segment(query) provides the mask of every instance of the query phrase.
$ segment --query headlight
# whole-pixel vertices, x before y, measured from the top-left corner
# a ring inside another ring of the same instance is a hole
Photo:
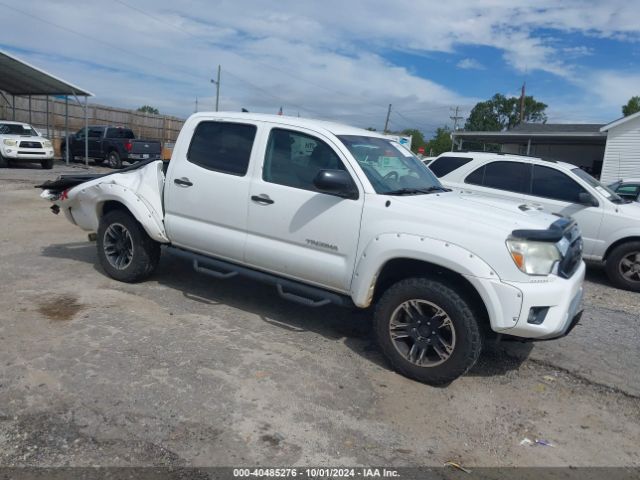
[[[52,146],[52,145],[51,141],[47,140],[44,140],[42,143],[44,148],[51,148]]]
[[[523,272],[530,275],[547,275],[551,273],[556,262],[561,259],[560,252],[554,243],[523,240],[511,238],[507,240],[506,245],[516,266]]]
[[[4,139],[3,142],[5,145],[10,146],[17,146],[17,142],[16,140],[8,139]]]

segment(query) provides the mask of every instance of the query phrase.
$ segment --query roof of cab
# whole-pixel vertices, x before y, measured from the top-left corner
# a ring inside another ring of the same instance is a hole
[[[235,120],[244,120],[266,122],[276,124],[301,127],[321,131],[329,132],[335,135],[352,135],[387,138],[380,133],[356,127],[328,121],[299,117],[295,117],[280,115],[245,112],[199,112],[194,114],[189,118],[215,118]]]

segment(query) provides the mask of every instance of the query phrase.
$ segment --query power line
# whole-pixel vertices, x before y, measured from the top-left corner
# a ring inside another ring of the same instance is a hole
[[[420,121],[408,117],[402,113],[396,110],[392,112],[395,116],[396,115],[415,126],[420,126],[436,129],[439,125],[436,123],[430,123],[427,121]]]
[[[282,73],[289,77],[325,90],[331,93],[340,95],[351,99],[355,96],[351,93],[342,92],[329,88],[324,85],[310,81],[304,78],[291,73],[291,72],[262,61],[258,59],[252,59],[253,63],[257,63],[271,69]],[[121,0],[115,0],[120,4],[136,11],[143,15],[153,19],[158,22],[165,24],[192,37],[200,40],[208,44],[209,42],[203,37],[191,33],[176,25],[150,14],[142,9],[133,6]],[[366,101],[369,103],[367,99],[358,95],[358,97]]]
[[[137,56],[138,57],[146,60],[152,62],[152,64],[162,65],[175,73],[175,66],[170,66],[161,62],[154,58],[143,55],[137,52],[125,49],[119,46],[95,37],[86,34],[57,23],[42,18],[29,12],[19,9],[0,1],[0,5],[2,5],[9,9],[24,15],[28,17],[53,26],[84,38],[92,40],[101,43],[119,51]],[[191,74],[195,79],[195,75]]]

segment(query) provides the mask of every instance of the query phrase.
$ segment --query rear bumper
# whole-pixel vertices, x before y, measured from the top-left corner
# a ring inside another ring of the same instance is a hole
[[[160,160],[161,154],[159,153],[139,154],[135,153],[131,153],[127,155],[127,160],[131,162],[135,162],[143,160]]]

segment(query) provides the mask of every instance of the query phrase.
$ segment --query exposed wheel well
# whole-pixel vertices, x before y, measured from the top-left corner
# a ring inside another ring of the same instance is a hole
[[[117,201],[110,200],[105,202],[100,206],[98,208],[98,218],[100,218],[108,213],[112,211],[119,210],[126,212],[133,216],[129,209],[123,204]]]
[[[428,277],[434,279],[441,279],[451,285],[466,298],[469,300],[480,319],[479,325],[485,335],[490,335],[492,331],[490,326],[488,314],[485,304],[478,292],[469,281],[460,274],[452,270],[433,263],[407,258],[397,258],[389,261],[384,265],[378,277],[374,292],[374,303],[383,294],[385,290],[395,283],[403,279],[413,277]]]
[[[640,241],[640,237],[638,236],[631,236],[633,237],[628,237],[618,240],[608,247],[602,260],[606,260],[612,251],[619,246],[625,243],[635,241]]]

